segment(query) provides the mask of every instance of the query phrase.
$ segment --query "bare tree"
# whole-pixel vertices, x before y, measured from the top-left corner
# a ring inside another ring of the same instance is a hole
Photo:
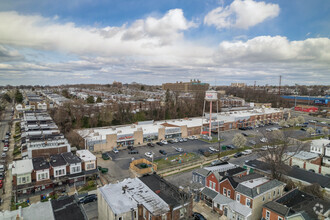
[[[305,120],[303,116],[298,116],[297,120],[299,124],[301,124],[305,123]]]
[[[283,127],[287,125],[287,122],[284,120],[282,120],[279,122],[279,126]]]
[[[291,159],[290,158],[300,152],[303,148],[308,145],[290,137],[290,132],[285,133],[281,131],[277,130],[270,133],[263,134],[265,138],[266,142],[266,146],[263,151],[259,151],[258,154],[269,166],[271,173],[271,177],[275,179],[280,179],[283,172],[285,172],[287,167],[286,163]],[[292,152],[292,154],[288,155],[285,153]]]
[[[235,145],[241,148],[242,147],[244,147],[247,141],[247,140],[242,134],[238,133],[237,133],[232,140],[232,141],[234,144]]]

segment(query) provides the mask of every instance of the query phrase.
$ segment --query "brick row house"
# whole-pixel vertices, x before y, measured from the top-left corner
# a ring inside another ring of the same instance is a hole
[[[31,194],[38,194],[43,195],[58,191],[64,191],[67,184],[70,186],[84,184],[87,176],[92,176],[98,173],[97,166],[97,161],[95,156],[87,150],[82,150],[78,151],[76,156],[72,152],[68,152],[52,155],[48,158],[44,157],[39,157],[31,159],[26,159],[15,161],[10,165],[13,178],[13,189],[14,193],[18,199],[22,198],[26,198]],[[84,161],[88,157],[88,162]]]

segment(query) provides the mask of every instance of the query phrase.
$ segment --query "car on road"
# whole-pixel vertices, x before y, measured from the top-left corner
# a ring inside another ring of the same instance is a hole
[[[153,157],[153,152],[146,152],[145,155],[146,157],[151,158]]]
[[[176,148],[174,149],[178,152],[182,152],[185,151],[181,148]]]
[[[264,137],[259,140],[263,143],[265,143],[269,140],[268,139]]]
[[[130,154],[139,154],[138,150],[134,149],[128,152]]]
[[[0,180],[0,190],[3,186],[3,180]]]
[[[213,152],[219,152],[219,150],[214,148],[215,147],[209,147],[209,150]]]
[[[319,123],[324,124],[326,125],[328,123],[323,121]]]
[[[271,132],[272,130],[268,128],[266,130],[267,132]]]
[[[152,143],[148,143],[147,146],[152,147],[156,146]]]
[[[306,128],[302,128],[299,130],[306,131]]]
[[[241,134],[246,137],[249,136],[245,133],[241,133]]]
[[[159,150],[159,154],[160,153],[163,155],[167,155],[167,152],[164,150]]]
[[[113,150],[112,150],[115,154],[119,153],[118,149],[117,148],[113,148]]]
[[[241,152],[237,152],[234,156],[236,158],[241,157],[243,154]]]
[[[86,204],[97,200],[97,195],[95,194],[91,194],[89,195],[88,195],[80,199],[79,202],[80,203]]]
[[[221,161],[226,162],[230,160],[231,159],[227,156],[222,157],[220,159]]]
[[[251,150],[247,149],[249,150],[245,150],[241,153],[244,155],[248,155],[252,153],[252,150]]]
[[[2,153],[1,156],[3,158],[5,158],[7,156],[6,153]]]
[[[216,166],[221,164],[225,161],[219,160],[216,160],[212,161],[210,165],[212,166]]]
[[[165,144],[162,142],[156,142],[157,145],[162,146]]]
[[[109,160],[110,158],[108,154],[109,153],[102,153],[102,159],[105,160]]]
[[[193,214],[193,219],[196,220],[206,220],[206,219],[202,214],[195,212]]]

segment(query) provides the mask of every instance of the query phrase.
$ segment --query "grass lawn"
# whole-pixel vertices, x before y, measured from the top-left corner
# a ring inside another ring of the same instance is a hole
[[[298,140],[304,141],[311,140],[319,139],[328,137],[326,136],[328,135],[322,135],[320,136],[315,136],[303,138],[302,138]],[[329,138],[330,136],[330,135],[328,136]]]
[[[217,137],[213,137],[212,140],[209,140],[201,138],[199,140],[209,143],[218,143],[219,142]],[[224,139],[221,139],[220,142],[224,141]]]
[[[179,155],[176,155],[160,159],[154,161],[157,165],[157,169],[159,170],[164,169],[169,167],[178,166],[187,162],[195,161],[199,159],[200,158],[197,154],[193,153],[183,153]]]
[[[17,210],[20,205],[22,208],[28,207],[30,205],[26,202],[16,204],[18,205],[16,207],[16,205],[13,201],[11,204],[11,210]]]

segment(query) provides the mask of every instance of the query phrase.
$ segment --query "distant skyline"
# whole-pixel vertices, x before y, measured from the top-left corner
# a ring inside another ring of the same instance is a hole
[[[106,0],[93,1],[89,0],[54,1],[20,0],[14,1],[0,0],[0,85],[50,85],[92,83],[107,84],[117,80],[127,84],[133,82],[154,85],[167,82],[186,81],[197,78],[212,85],[229,85],[233,82],[242,82],[252,86],[256,80],[258,85],[277,85],[281,74],[283,84],[330,85],[330,0],[274,0],[270,1],[238,0],[168,0],[164,1],[146,0],[124,0],[120,1]]]

